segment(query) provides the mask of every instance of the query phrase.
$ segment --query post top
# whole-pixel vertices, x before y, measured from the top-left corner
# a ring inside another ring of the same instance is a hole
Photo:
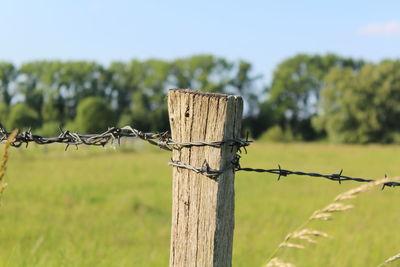
[[[186,89],[172,88],[174,89],[169,89],[169,92],[174,92],[186,94],[196,95],[212,97],[228,99],[229,98],[241,99],[242,97],[238,95],[224,94],[218,93],[214,93],[199,91],[198,90]]]

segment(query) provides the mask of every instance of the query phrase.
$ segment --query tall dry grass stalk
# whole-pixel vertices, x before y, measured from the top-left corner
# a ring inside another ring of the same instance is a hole
[[[350,204],[346,204],[339,201],[344,201],[356,198],[360,194],[380,185],[395,181],[400,180],[400,177],[390,179],[386,178],[365,184],[345,192],[335,197],[334,201],[323,208],[314,212],[304,223],[291,233],[289,233],[270,256],[267,261],[264,267],[294,267],[294,264],[285,262],[281,259],[277,258],[276,255],[283,249],[289,248],[302,249],[306,248],[306,243],[317,243],[317,238],[329,238],[330,236],[326,233],[313,229],[306,228],[310,222],[317,220],[325,221],[333,219],[333,213],[343,212],[354,208],[354,206]],[[387,260],[381,267],[400,258],[400,254],[399,254]]]
[[[379,267],[383,267],[388,265],[395,261],[399,260],[400,258],[400,253],[398,254],[393,256],[388,259],[383,263],[378,266]]]
[[[4,178],[7,167],[7,164],[9,156],[9,147],[10,147],[12,142],[15,138],[18,132],[18,130],[14,130],[10,135],[6,142],[5,143],[4,149],[2,157],[0,164],[0,200],[4,191],[7,186],[7,183],[4,183]]]

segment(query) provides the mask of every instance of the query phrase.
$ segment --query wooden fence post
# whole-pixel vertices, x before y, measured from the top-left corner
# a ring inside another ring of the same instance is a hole
[[[201,168],[205,160],[213,170],[229,169],[215,180],[187,169],[173,167],[173,197],[170,260],[170,267],[186,267],[190,266],[203,267],[230,267],[232,263],[232,252],[234,221],[234,173],[231,167],[237,148],[225,144],[220,148],[207,146],[199,147],[194,146],[173,151],[173,160],[196,167]],[[240,137],[243,104],[241,96],[206,93],[196,91],[179,89],[171,89],[168,94],[168,104],[172,138],[180,142],[209,141],[219,141],[227,139]]]

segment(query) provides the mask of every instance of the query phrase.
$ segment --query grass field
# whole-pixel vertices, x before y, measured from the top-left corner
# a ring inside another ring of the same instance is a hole
[[[97,148],[63,151],[63,147],[53,146],[45,148],[12,149],[6,179],[9,185],[4,194],[0,211],[0,266],[168,266],[171,201],[171,170],[166,163],[170,158],[170,153],[144,145],[135,152]],[[236,219],[233,262],[233,266],[260,266],[287,234],[307,219],[313,211],[329,203],[335,195],[360,184],[353,182],[339,184],[331,181],[302,177],[284,177],[277,183],[275,175],[239,172],[236,176]],[[388,188],[383,191],[377,189],[362,195],[354,201],[356,209],[335,215],[334,221],[313,223],[309,226],[331,234],[334,239],[325,239],[303,250],[287,249],[278,257],[301,266],[376,266],[384,260],[400,251],[400,236],[399,231],[400,213],[399,201],[400,193],[399,188]],[[275,168],[279,162],[284,169],[336,173],[343,167],[345,175],[377,178],[382,178],[386,172],[389,176],[400,175],[400,146],[349,146],[318,144],[284,144],[256,143],[249,148],[249,153],[242,156],[242,166]]]

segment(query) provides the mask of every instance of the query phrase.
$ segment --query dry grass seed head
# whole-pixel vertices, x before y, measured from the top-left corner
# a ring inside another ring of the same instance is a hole
[[[2,182],[4,181],[3,180],[5,175],[7,163],[9,157],[8,150],[11,145],[11,144],[15,139],[16,136],[18,132],[18,130],[14,130],[10,135],[7,140],[5,144],[4,149],[3,155],[0,164],[0,198],[2,194],[7,186],[7,184]]]
[[[400,177],[395,177],[397,178],[389,178],[391,179],[386,178],[378,180],[371,182],[368,183],[353,189],[347,191],[339,195],[335,198],[335,201],[340,201],[345,200],[352,199],[356,198],[359,194],[367,191],[375,187],[376,186],[380,185],[399,180]]]
[[[288,242],[284,242],[280,244],[279,247],[293,248],[304,249],[305,247],[304,245],[298,244]]]
[[[309,219],[312,220],[325,220],[323,221],[331,220],[332,218],[332,214],[330,213],[325,213],[319,210],[315,212],[314,213]]]
[[[321,213],[326,213],[339,212],[348,210],[354,208],[354,206],[353,205],[349,205],[340,203],[332,203],[330,204],[321,210],[323,212]]]
[[[339,212],[348,210],[354,208],[354,206],[340,203],[332,203],[330,204],[321,210],[319,210],[315,211],[311,217],[308,219],[313,220],[331,220],[332,218],[332,213],[335,212]]]
[[[321,210],[318,210],[313,213],[309,219],[312,220],[320,220],[325,221],[332,220],[332,213],[335,212],[345,211],[350,209],[354,208],[354,206],[340,203],[332,203],[330,204]]]
[[[7,183],[4,183],[0,184],[0,196],[1,196],[3,192],[6,188],[8,185]]]
[[[286,241],[290,239],[299,239],[308,241],[310,243],[316,243],[317,241],[311,237],[324,237],[326,238],[331,237],[328,234],[317,230],[309,229],[303,229],[301,230],[290,234],[286,237]]]
[[[326,233],[321,231],[310,229],[304,229],[299,232],[300,237],[301,235],[305,236],[303,235],[309,236],[322,237],[329,238],[330,236]]]
[[[290,263],[284,262],[278,258],[274,258],[270,260],[264,267],[295,267],[295,265]]]
[[[386,260],[383,264],[379,265],[379,267],[387,266],[389,264],[400,259],[400,253]]]

